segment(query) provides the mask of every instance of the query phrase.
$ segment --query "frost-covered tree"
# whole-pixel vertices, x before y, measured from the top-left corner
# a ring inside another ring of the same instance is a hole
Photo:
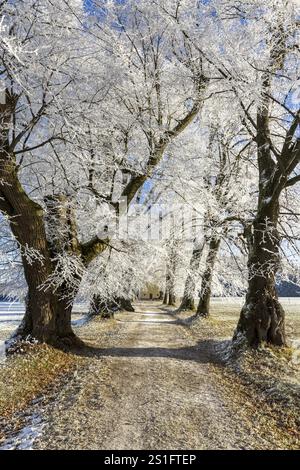
[[[1,93],[0,116],[1,131],[0,168],[0,208],[8,219],[19,248],[26,281],[28,286],[27,307],[23,327],[24,334],[31,333],[39,339],[46,340],[55,335],[67,335],[71,329],[56,320],[53,310],[58,309],[59,299],[42,288],[55,268],[50,246],[47,238],[45,220],[45,211],[43,201],[32,194],[32,182],[26,178],[26,168],[31,167],[31,173],[35,176],[38,186],[43,175],[43,169],[47,166],[46,155],[57,143],[66,141],[70,136],[66,130],[66,124],[70,102],[69,90],[75,74],[77,66],[68,53],[73,47],[73,32],[76,25],[64,6],[55,9],[50,1],[32,2],[1,2],[1,48],[0,55]],[[69,19],[69,28],[65,28],[64,16]],[[59,158],[55,165],[59,166]],[[63,108],[63,103],[69,104]]]
[[[214,82],[217,93],[228,93],[232,98],[232,108],[237,102],[240,109],[240,121],[249,137],[249,145],[253,145],[256,150],[257,164],[259,175],[256,211],[246,230],[249,250],[248,266],[249,284],[246,301],[235,335],[235,344],[258,345],[263,341],[276,345],[286,344],[284,325],[284,312],[278,300],[276,289],[276,281],[281,259],[280,250],[282,239],[278,226],[281,199],[284,191],[299,182],[299,101],[296,97],[299,89],[299,10],[296,3],[288,0],[250,0],[246,2],[216,0],[207,3],[207,15],[213,17],[219,26],[219,33],[205,49],[199,44],[197,30],[202,24],[187,20],[178,13],[175,18],[170,12],[168,16],[180,25],[182,32],[191,45],[198,50],[200,56],[208,60],[215,73]],[[180,13],[189,2],[176,2]]]
[[[293,2],[283,1],[251,2],[238,6],[234,1],[227,9],[227,15],[231,13],[230,28],[233,22],[236,33],[241,40],[240,45],[244,55],[237,67],[235,63],[230,72],[235,74],[236,82],[233,89],[242,111],[243,119],[242,123],[247,129],[256,148],[259,177],[257,206],[254,218],[248,228],[249,257],[248,262],[249,284],[246,300],[234,338],[235,342],[255,346],[263,341],[281,346],[286,344],[283,309],[278,300],[276,289],[276,278],[280,265],[280,247],[282,239],[278,226],[280,213],[281,198],[285,190],[291,187],[299,181],[298,171],[300,158],[299,123],[299,101],[295,103],[293,99],[299,85],[299,35],[297,11]]]
[[[71,308],[83,277],[91,262],[109,246],[110,233],[106,233],[108,224],[119,219],[119,201],[126,198],[128,205],[159,163],[167,146],[194,120],[200,108],[207,83],[202,63],[191,66],[190,52],[182,49],[183,59],[174,48],[175,29],[169,30],[163,16],[148,8],[146,3],[137,8],[135,4],[107,4],[106,16],[92,24],[89,14],[83,11],[81,2],[69,1],[59,6],[47,0],[19,2],[1,4],[1,56],[2,98],[0,107],[1,131],[0,179],[1,183],[0,211],[8,217],[11,229],[18,243],[28,289],[26,313],[18,334],[25,336],[31,335],[43,341],[72,343],[77,341],[70,324]],[[106,213],[105,218],[96,220],[95,213]]]

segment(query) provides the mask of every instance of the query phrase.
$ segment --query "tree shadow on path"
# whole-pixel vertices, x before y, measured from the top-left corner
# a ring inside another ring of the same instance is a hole
[[[86,345],[83,349],[76,351],[76,354],[86,357],[100,358],[107,357],[132,358],[146,358],[169,359],[173,359],[207,364],[224,365],[218,353],[219,350],[227,347],[230,341],[225,341],[208,339],[206,340],[201,340],[194,345],[176,348],[177,347],[138,347],[117,347],[101,348],[90,345]]]

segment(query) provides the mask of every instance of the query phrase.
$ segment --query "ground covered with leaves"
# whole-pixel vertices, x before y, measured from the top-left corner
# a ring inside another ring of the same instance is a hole
[[[78,362],[78,358],[74,356],[45,345],[30,344],[24,342],[20,348],[18,353],[7,358],[5,362],[0,365],[0,442],[6,438],[8,433],[13,430],[17,430],[23,425],[22,411],[26,409],[36,398],[48,392],[51,387],[58,386],[62,377],[74,370]]]

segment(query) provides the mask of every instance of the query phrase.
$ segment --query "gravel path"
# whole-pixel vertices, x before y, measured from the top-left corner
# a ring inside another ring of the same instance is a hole
[[[222,382],[222,366],[214,363],[212,345],[204,342],[195,345],[195,340],[184,327],[180,325],[172,314],[163,312],[155,302],[136,304],[136,313],[123,313],[118,315],[114,327],[109,329],[103,335],[103,322],[91,322],[80,329],[82,338],[93,344],[83,355],[80,366],[72,378],[68,381],[46,402],[40,401],[32,411],[32,415],[39,425],[25,433],[33,449],[149,449],[260,449],[285,448],[276,432],[272,432],[272,423],[269,418],[267,427],[249,412],[249,402],[245,410],[242,403],[230,399],[230,387]],[[7,448],[26,448],[21,436]]]

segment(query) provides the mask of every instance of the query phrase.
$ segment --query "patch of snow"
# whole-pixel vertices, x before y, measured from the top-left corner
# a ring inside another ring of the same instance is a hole
[[[267,205],[268,204],[271,202],[272,198],[270,197],[265,198],[263,199],[263,203]]]
[[[291,345],[293,349],[292,357],[291,362],[296,365],[300,364],[300,339],[293,339],[295,340],[291,340]]]
[[[86,324],[90,319],[91,318],[87,315],[84,316],[78,319],[74,320],[71,321],[72,326],[76,327],[80,327]]]
[[[37,414],[33,414],[29,419],[30,423],[14,436],[8,439],[0,446],[0,450],[32,450],[33,448],[34,440],[41,435],[43,427],[46,425],[42,423],[41,417]]]
[[[0,365],[5,362],[6,359],[5,348],[6,350],[5,341],[0,341]]]

